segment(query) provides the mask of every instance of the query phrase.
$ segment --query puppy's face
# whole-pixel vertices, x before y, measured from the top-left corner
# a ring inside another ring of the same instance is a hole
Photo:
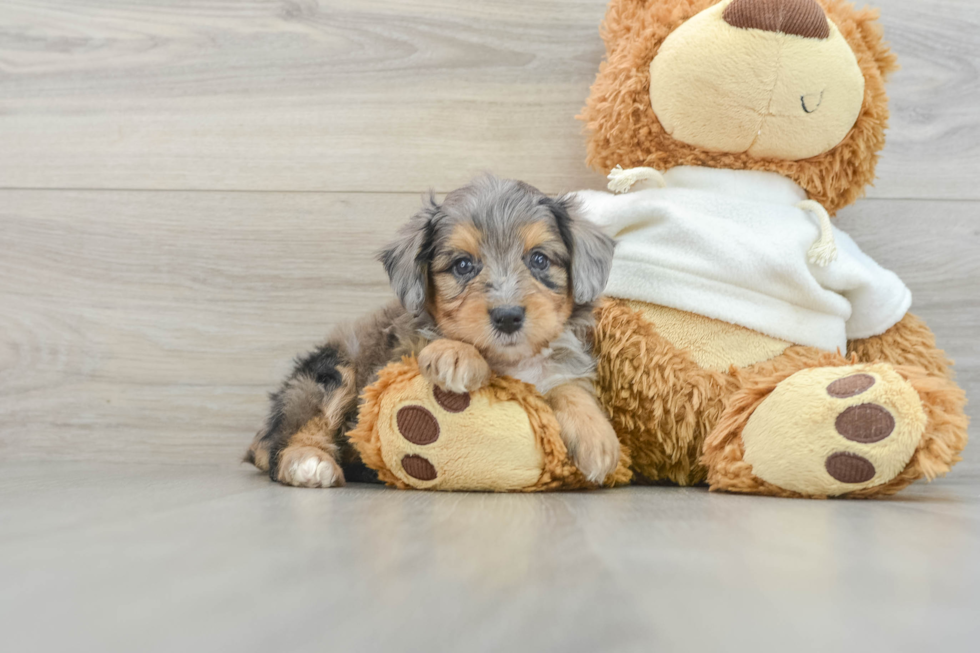
[[[441,206],[432,202],[411,220],[401,234],[402,238],[381,254],[394,288],[407,310],[416,314],[428,312],[446,337],[475,345],[490,362],[510,363],[536,354],[561,334],[574,309],[589,306],[599,295],[607,282],[614,243],[590,223],[576,217],[568,199],[552,199],[522,182],[485,177],[449,194]]]
[[[491,213],[488,220],[462,220],[452,225],[436,243],[429,270],[430,290],[427,308],[446,337],[474,344],[486,357],[508,361],[534,355],[560,334],[574,306],[570,291],[569,268],[571,253],[562,241],[550,212],[543,208],[522,216],[518,221],[501,220],[502,213]]]

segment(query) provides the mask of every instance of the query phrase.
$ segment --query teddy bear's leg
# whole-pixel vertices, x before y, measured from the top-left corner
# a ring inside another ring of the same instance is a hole
[[[704,460],[712,489],[786,496],[822,497],[831,496],[866,497],[893,494],[918,478],[942,475],[955,463],[966,441],[966,422],[963,393],[937,365],[942,352],[926,346],[919,354],[925,366],[879,362],[859,363],[858,347],[850,360],[827,354],[787,369],[761,371],[755,376],[747,373],[743,388],[732,397],[725,414],[705,442]],[[887,342],[908,341],[916,327],[912,318],[897,325],[877,343],[864,342],[860,351],[888,351]],[[904,363],[915,362],[915,353],[895,351]]]
[[[458,393],[443,389],[426,378],[415,359],[407,359],[400,363],[392,363],[380,372],[378,380],[364,390],[357,426],[346,434],[363,461],[384,483],[405,489],[488,491],[531,491],[595,487],[570,461],[560,433],[559,421],[546,401],[533,387],[514,379],[494,376],[479,390]],[[617,472],[605,480],[607,484],[624,484],[630,479],[627,454],[623,452]]]
[[[699,462],[705,438],[724,413],[727,398],[738,389],[738,381],[728,374],[702,368],[684,351],[673,345],[660,335],[655,326],[623,300],[607,299],[596,311],[595,350],[598,359],[596,388],[600,402],[611,417],[615,431],[629,453],[636,484],[667,482],[688,486],[703,483],[708,470]]]

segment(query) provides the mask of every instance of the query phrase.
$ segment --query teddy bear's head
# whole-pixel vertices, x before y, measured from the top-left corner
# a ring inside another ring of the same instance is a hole
[[[618,164],[625,168],[643,166],[664,170],[680,165],[773,171],[793,179],[831,213],[857,199],[872,180],[888,117],[884,79],[897,65],[884,41],[875,10],[858,10],[843,0],[612,0],[602,29],[607,52],[583,114],[590,131],[588,163],[607,172]]]

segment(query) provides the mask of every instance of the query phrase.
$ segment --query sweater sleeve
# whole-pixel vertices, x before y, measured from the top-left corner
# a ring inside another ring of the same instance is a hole
[[[843,296],[851,304],[851,314],[845,324],[848,341],[879,335],[901,320],[910,308],[912,298],[910,291],[895,273],[884,268],[862,251],[847,233],[834,228],[834,237],[839,253],[838,260],[823,268],[811,265],[811,270],[822,286]]]

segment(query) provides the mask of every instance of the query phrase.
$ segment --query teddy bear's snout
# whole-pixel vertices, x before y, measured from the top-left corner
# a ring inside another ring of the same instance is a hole
[[[815,0],[734,0],[724,11],[723,18],[729,24],[735,27],[747,29],[759,29],[767,31],[801,36],[807,38],[827,39],[830,33],[827,17]]]

